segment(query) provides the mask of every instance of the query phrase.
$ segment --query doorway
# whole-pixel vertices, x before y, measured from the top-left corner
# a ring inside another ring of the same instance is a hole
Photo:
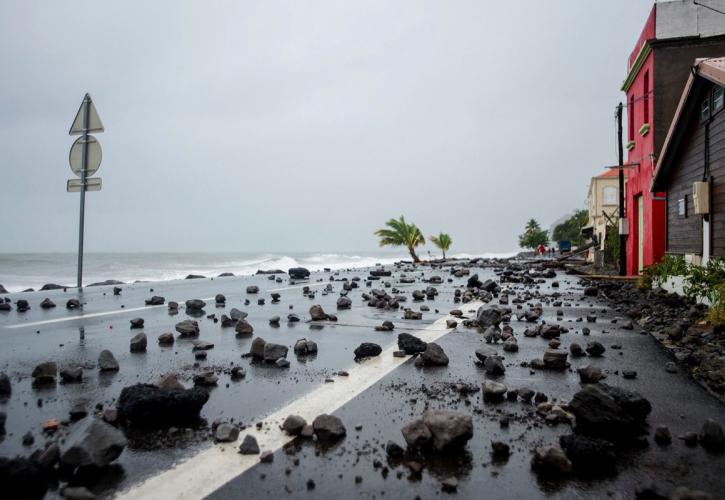
[[[643,201],[643,196],[639,195],[637,198],[637,258],[638,272],[640,275],[643,271],[644,265],[643,253],[644,239],[644,223],[643,210],[644,206]]]

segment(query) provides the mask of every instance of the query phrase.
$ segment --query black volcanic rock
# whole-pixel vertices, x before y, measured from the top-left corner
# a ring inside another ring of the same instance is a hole
[[[199,417],[200,411],[209,398],[209,393],[205,390],[197,387],[190,389],[163,389],[151,384],[137,384],[124,388],[121,392],[117,405],[119,421],[130,427],[151,428],[163,428],[196,421]]]

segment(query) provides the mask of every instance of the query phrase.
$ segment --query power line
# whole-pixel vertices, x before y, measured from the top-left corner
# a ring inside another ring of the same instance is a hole
[[[725,15],[725,12],[719,10],[707,5],[700,3],[696,0],[693,0],[693,4],[696,5],[701,6],[705,8],[713,11],[720,14]]]

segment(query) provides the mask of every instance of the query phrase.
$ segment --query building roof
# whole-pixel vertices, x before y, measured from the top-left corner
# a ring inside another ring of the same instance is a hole
[[[694,111],[696,104],[692,98],[707,80],[725,87],[725,57],[704,59],[696,59],[682,94],[664,142],[656,165],[651,188],[652,191],[662,191],[662,184],[671,170],[673,159],[676,154],[688,121]]]
[[[609,168],[602,173],[596,178],[613,177],[617,177],[619,173],[619,169],[615,168]],[[626,176],[627,178],[626,171],[624,173],[626,179]]]

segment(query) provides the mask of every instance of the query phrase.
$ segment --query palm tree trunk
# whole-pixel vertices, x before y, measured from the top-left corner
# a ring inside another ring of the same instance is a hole
[[[414,249],[414,247],[410,246],[408,246],[408,249],[412,259],[413,259],[414,263],[419,263],[420,261],[419,257],[417,255]]]
[[[444,261],[446,260],[446,256],[445,251],[442,251],[443,255],[443,259]]]

